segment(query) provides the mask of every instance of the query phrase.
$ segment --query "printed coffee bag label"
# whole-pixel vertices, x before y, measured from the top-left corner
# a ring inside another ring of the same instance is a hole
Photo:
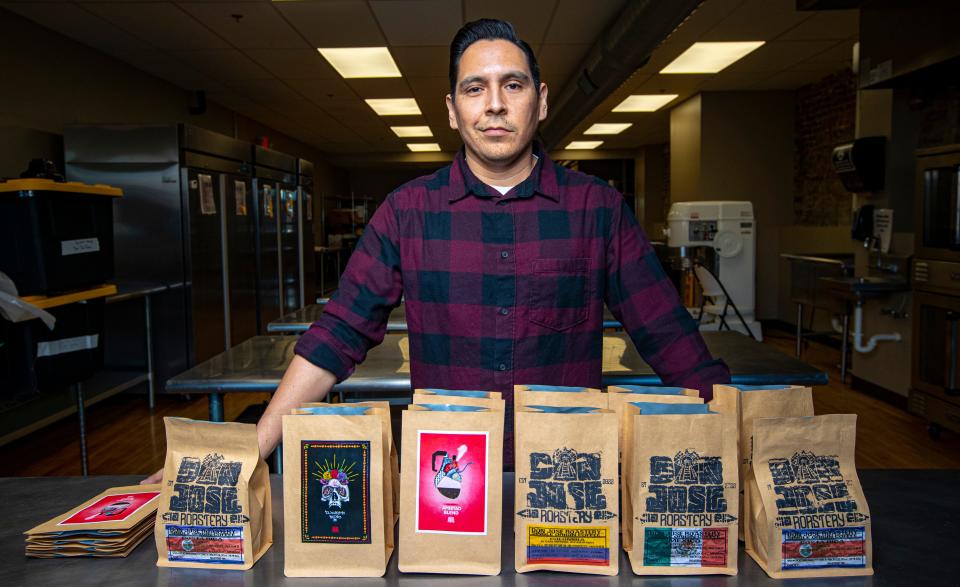
[[[607,527],[577,526],[616,518],[616,513],[610,509],[615,503],[609,503],[606,493],[615,487],[615,479],[602,477],[602,453],[580,452],[564,446],[551,452],[530,452],[530,479],[518,478],[518,484],[527,486],[526,507],[516,514],[535,523],[528,524],[526,540],[528,564],[553,564],[608,565],[610,561],[610,531]]]
[[[732,522],[737,518],[727,513],[729,505],[724,495],[723,464],[720,456],[701,456],[694,450],[686,449],[673,456],[650,456],[650,479],[640,484],[650,493],[645,502],[645,513],[641,515],[642,521],[668,527],[699,527]]]
[[[303,543],[346,543],[371,544],[370,477],[371,450],[370,441],[301,441],[302,514],[301,525],[302,534],[301,539]]]
[[[416,533],[486,534],[487,510],[488,506],[487,479],[488,432],[444,432],[418,431],[416,522]]]
[[[860,569],[866,565],[866,545],[865,528],[859,525],[869,517],[858,510],[856,501],[849,492],[847,480],[843,478],[839,458],[834,455],[817,455],[809,451],[798,451],[788,458],[772,458],[768,462],[776,497],[776,526],[782,529],[782,569],[851,567]]]
[[[735,521],[736,517],[727,513],[729,505],[724,493],[726,486],[723,479],[723,464],[720,456],[702,456],[692,449],[686,449],[671,456],[650,456],[650,479],[640,482],[640,487],[649,493],[639,518],[642,524],[653,524],[644,528],[644,548],[643,565],[648,566],[691,567],[723,567],[727,566],[728,528],[711,526]]]
[[[163,514],[164,528],[169,561],[221,564],[244,564],[243,533],[242,524],[249,521],[238,500],[237,486],[242,466],[240,461],[226,461],[220,453],[210,453],[202,457],[183,457],[179,464],[169,503],[169,510]]]
[[[239,502],[237,486],[241,474],[242,463],[238,461],[226,461],[222,455],[217,453],[210,453],[202,457],[183,457],[180,462],[169,503],[169,510],[163,514],[163,521],[190,526],[222,527],[249,522],[249,518],[245,515]]]

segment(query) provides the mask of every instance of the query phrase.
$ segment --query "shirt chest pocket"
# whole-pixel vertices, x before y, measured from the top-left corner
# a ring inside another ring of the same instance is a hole
[[[569,329],[586,320],[588,311],[587,296],[589,289],[589,258],[561,259],[540,258],[533,261],[533,269],[528,287],[527,304],[530,322],[558,331]]]

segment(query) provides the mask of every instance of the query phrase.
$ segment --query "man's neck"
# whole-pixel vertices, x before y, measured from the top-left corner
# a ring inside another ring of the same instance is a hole
[[[465,158],[468,166],[471,171],[479,180],[488,185],[501,186],[511,186],[519,184],[529,176],[537,162],[533,154],[531,145],[526,148],[515,160],[503,165],[492,165],[475,158],[467,150]]]

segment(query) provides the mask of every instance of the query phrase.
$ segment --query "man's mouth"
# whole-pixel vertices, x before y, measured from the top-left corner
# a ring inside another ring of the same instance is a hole
[[[496,126],[492,127],[488,127],[481,129],[482,134],[486,136],[503,136],[513,132],[504,127],[499,127]]]

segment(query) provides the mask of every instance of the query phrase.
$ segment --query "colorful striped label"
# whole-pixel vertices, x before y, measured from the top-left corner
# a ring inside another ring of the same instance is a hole
[[[215,564],[244,564],[243,535],[243,527],[215,527],[166,525],[165,529],[168,560],[178,562],[189,562]]]
[[[558,564],[606,566],[610,564],[609,531],[608,527],[586,526],[562,526],[530,525],[527,529],[527,564]]]
[[[689,567],[723,567],[727,565],[728,528],[680,528],[646,527],[644,534],[644,566]]]
[[[866,566],[865,527],[848,527],[846,528],[796,529],[782,531],[782,558],[781,569],[838,568],[862,568]]]

